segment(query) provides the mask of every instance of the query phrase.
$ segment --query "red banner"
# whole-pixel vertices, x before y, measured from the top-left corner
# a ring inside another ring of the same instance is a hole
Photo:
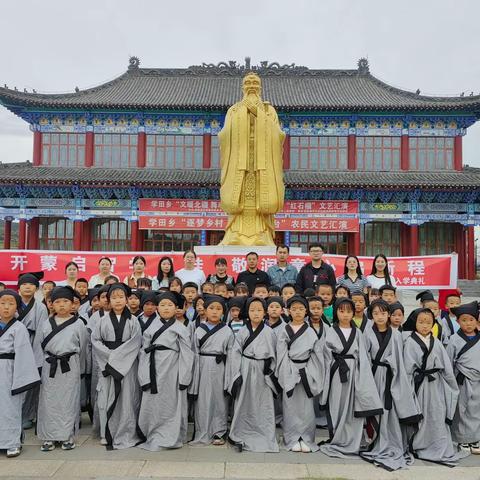
[[[131,261],[138,252],[86,252],[6,250],[0,250],[0,280],[10,286],[16,285],[18,275],[24,272],[45,271],[44,280],[65,281],[65,265],[72,260],[78,264],[81,277],[89,278],[98,272],[98,261],[101,256],[108,256],[113,262],[112,273],[122,280],[131,270]],[[456,288],[458,258],[456,254],[414,257],[389,257],[389,268],[399,287],[408,289],[439,288]],[[228,264],[228,273],[235,276],[246,268],[246,261],[243,252],[238,254],[198,255],[197,264],[206,274],[215,272],[214,261],[219,256],[226,257]],[[163,256],[171,256],[176,270],[183,268],[183,252],[158,253],[154,252],[145,252],[141,253],[147,260],[146,274],[150,276],[156,276],[158,260]],[[345,256],[335,255],[325,255],[324,260],[334,268],[336,276],[340,276],[343,272]],[[289,262],[298,269],[310,261],[308,254],[290,255]],[[260,255],[259,268],[266,270],[276,263],[275,255]],[[362,270],[368,275],[371,270],[373,257],[360,257]]]
[[[225,230],[228,219],[226,216],[214,216],[208,217],[204,216],[184,215],[180,216],[174,215],[157,215],[153,216],[139,216],[139,229],[166,229],[164,228],[179,230]],[[319,218],[300,218],[283,217],[279,218],[275,218],[275,230],[280,231],[286,231],[295,230],[321,232],[359,232],[359,220],[354,218],[337,218],[329,217],[321,219]]]
[[[219,213],[223,213],[219,200],[199,200],[177,199],[139,199],[139,212],[159,212],[164,214],[181,213],[204,213],[208,214]],[[358,214],[359,210],[359,206],[358,201],[294,201],[286,200],[281,214],[305,214],[317,216],[322,215],[354,214]]]

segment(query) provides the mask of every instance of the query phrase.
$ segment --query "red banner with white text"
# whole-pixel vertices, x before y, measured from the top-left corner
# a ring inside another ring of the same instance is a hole
[[[15,286],[20,273],[41,271],[45,273],[44,280],[65,281],[65,265],[72,260],[79,266],[79,276],[89,279],[98,272],[98,261],[103,256],[107,256],[113,261],[112,274],[122,279],[131,272],[131,261],[135,255],[143,255],[147,260],[146,274],[152,277],[156,275],[158,262],[161,257],[168,256],[173,259],[175,271],[183,267],[183,252],[158,253],[154,252],[96,252],[20,250],[0,250],[0,280],[9,286]],[[458,273],[457,267],[458,259],[456,254],[410,257],[389,257],[389,268],[399,287],[410,289],[437,288],[456,288]],[[215,272],[214,261],[220,256],[227,259],[229,274],[235,276],[246,268],[246,260],[243,253],[223,255],[197,255],[197,266],[207,274]],[[345,255],[326,255],[322,258],[334,268],[336,276],[343,274]],[[292,254],[288,261],[298,269],[310,261],[308,254]],[[275,254],[259,256],[259,269],[266,270],[276,263]],[[372,257],[360,257],[362,270],[366,275],[371,273]]]

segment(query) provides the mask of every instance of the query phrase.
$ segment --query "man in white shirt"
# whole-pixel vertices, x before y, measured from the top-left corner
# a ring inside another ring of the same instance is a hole
[[[184,285],[187,282],[192,282],[196,283],[200,292],[201,285],[206,282],[206,278],[204,272],[200,269],[195,267],[196,257],[197,259],[196,253],[192,250],[186,250],[183,256],[184,262],[184,268],[178,270],[174,275],[180,279]]]

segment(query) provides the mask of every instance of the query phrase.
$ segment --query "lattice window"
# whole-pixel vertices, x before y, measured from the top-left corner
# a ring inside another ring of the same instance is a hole
[[[347,145],[347,137],[301,136],[292,136],[290,139],[290,168],[294,170],[310,170],[314,171],[323,170],[327,170],[346,169],[348,160]]]
[[[138,136],[133,134],[95,134],[94,159],[94,166],[108,168],[125,168],[137,166],[137,150]]]
[[[200,231],[190,232],[192,231],[169,231],[147,230],[144,242],[144,247],[146,251],[168,252],[171,251],[184,251],[200,245],[200,239],[201,235]]]
[[[74,227],[74,223],[72,220],[63,218],[39,218],[39,248],[42,250],[73,250]]]
[[[18,247],[19,231],[19,222],[12,221],[11,226],[10,248],[13,249],[17,249]],[[0,220],[0,249],[2,249],[4,245],[5,220]]]
[[[357,170],[370,171],[383,171],[400,170],[400,149],[401,141],[400,137],[389,137],[385,136],[371,137],[364,137],[356,136],[356,143]]]
[[[67,133],[44,133],[42,136],[42,156],[41,163],[45,166],[68,166],[72,167],[81,166],[85,166],[85,134]]]
[[[455,224],[451,223],[429,222],[419,226],[419,255],[427,255],[446,254],[455,251]]]
[[[417,170],[430,171],[438,169],[453,169],[454,155],[454,139],[450,137],[409,137],[409,144],[410,166],[410,170]]]
[[[347,254],[347,235],[342,233],[318,233],[304,232],[290,232],[290,246],[295,247],[301,247],[303,252],[308,252],[308,246],[313,243],[319,243],[324,246],[325,253],[334,254],[339,254],[343,255]]]
[[[218,136],[216,135],[212,135],[211,138],[211,168],[215,169],[219,169],[220,167],[220,153]]]
[[[201,169],[203,165],[203,135],[147,135],[146,160],[146,166],[151,167],[169,169]]]
[[[386,222],[372,222],[364,224],[360,224],[361,255],[374,256],[381,253],[387,256],[400,256],[400,223]]]
[[[130,224],[127,220],[111,219],[92,219],[92,250],[97,251],[130,251]]]

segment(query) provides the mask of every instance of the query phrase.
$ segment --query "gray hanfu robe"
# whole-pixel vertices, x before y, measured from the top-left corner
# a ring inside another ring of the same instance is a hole
[[[19,312],[17,319],[23,323],[29,332],[31,345],[33,345],[38,327],[48,320],[48,311],[45,305],[40,301],[33,297],[28,305],[24,306]],[[35,420],[38,406],[39,386],[37,386],[27,391],[25,400],[23,404],[22,417],[24,422]]]
[[[318,446],[315,441],[316,419],[314,405],[314,397],[320,394],[323,386],[325,373],[323,353],[316,331],[305,323],[295,332],[289,323],[280,334],[277,343],[277,362],[276,375],[283,392],[283,418],[282,425],[284,442],[287,449],[291,450],[294,445],[301,440],[314,452],[318,450]]]
[[[240,329],[236,335],[232,353],[227,360],[229,383],[228,391],[234,399],[234,413],[231,424],[229,436],[229,441],[241,449],[257,452],[278,452],[279,448],[276,436],[274,402],[274,397],[280,389],[274,373],[276,365],[276,359],[275,336],[271,328],[267,327],[262,321],[254,331],[249,321]]]
[[[417,425],[420,419],[420,412],[415,400],[413,388],[407,376],[403,361],[403,340],[400,332],[390,327],[382,335],[376,325],[365,329],[364,337],[367,350],[372,366],[372,371],[377,389],[383,404],[384,411],[383,415],[370,419],[376,435],[368,450],[360,453],[363,458],[390,471],[404,468],[413,463],[413,457],[408,450],[408,445],[404,440],[402,425]]]
[[[20,448],[22,439],[22,406],[27,392],[40,384],[40,378],[26,326],[13,318],[0,332],[0,449]]]
[[[428,347],[416,332],[412,332],[404,345],[404,362],[406,371],[411,383],[414,387],[423,418],[420,422],[411,442],[411,447],[415,456],[421,459],[450,466],[456,466],[459,456],[453,447],[450,428],[456,408],[459,391],[450,360],[445,349],[439,340],[430,335]]]
[[[325,364],[327,371],[321,399],[321,404],[327,408],[327,418],[329,425],[330,441],[320,446],[320,450],[328,456],[343,458],[349,455],[358,455],[363,435],[363,427],[365,418],[381,415],[383,411],[382,404],[375,384],[365,346],[363,335],[352,322],[352,327],[348,338],[346,338],[338,325],[335,325],[326,332],[324,353],[325,357]]]
[[[282,398],[283,394],[280,390],[274,400],[275,417],[276,427],[281,426],[283,419],[283,413]],[[281,317],[274,325],[270,325],[266,319],[265,324],[271,328],[274,334],[275,338],[275,346],[277,345],[277,341],[280,334],[285,328],[287,324]]]
[[[459,395],[458,402],[451,429],[453,440],[459,443],[474,443],[480,440],[480,334],[477,330],[476,336],[470,340],[460,329],[456,334],[452,335],[447,349],[447,353],[453,365],[454,371],[459,389]]]
[[[85,325],[78,317],[75,316],[59,324],[55,317],[51,317],[39,327],[36,334],[35,345],[40,344],[41,352],[35,349],[35,355],[41,355],[42,367],[37,423],[37,436],[44,441],[74,441],[79,428],[80,413],[81,378],[86,372],[86,357],[88,334]]]
[[[192,379],[193,365],[193,355],[188,329],[174,318],[167,321],[157,317],[144,332],[142,345],[139,356],[138,377],[142,391],[142,396],[138,424],[139,432],[142,442],[139,447],[151,451],[158,451],[164,448],[180,448],[187,440],[188,417],[187,412],[187,389]]]
[[[141,313],[137,318],[139,322],[141,328],[142,334],[143,336],[143,332],[150,327],[150,325],[156,320],[154,319],[159,319],[159,316],[157,312],[155,312],[150,316],[148,317],[143,314],[145,313]]]
[[[121,449],[135,446],[139,440],[136,430],[140,392],[137,376],[137,359],[142,339],[140,326],[136,317],[125,308],[119,320],[113,311],[104,315],[96,325],[91,337],[92,341],[93,357],[101,374],[98,379],[95,404],[99,414],[100,434],[107,442],[107,449]]]
[[[231,329],[226,324],[222,322],[212,328],[208,328],[207,324],[203,323],[196,329],[193,340],[195,361],[193,379],[188,392],[195,397],[194,413],[195,425],[194,436],[191,444],[211,444],[215,436],[224,438],[227,432],[228,412],[228,399],[226,393],[229,384],[226,374],[226,361],[232,349],[234,341],[234,335]]]

